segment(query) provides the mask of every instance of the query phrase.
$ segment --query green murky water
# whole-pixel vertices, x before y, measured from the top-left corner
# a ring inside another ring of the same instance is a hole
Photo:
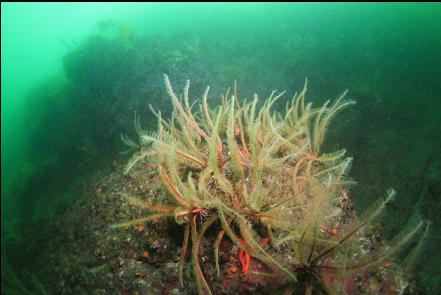
[[[46,258],[40,253],[46,241],[39,238],[46,227],[74,205],[81,188],[108,173],[113,162],[124,163],[127,159],[119,133],[132,131],[134,110],[141,114],[145,126],[154,129],[156,122],[147,108],[148,103],[169,113],[161,76],[166,72],[179,88],[190,78],[194,96],[200,95],[206,85],[211,85],[213,101],[236,79],[240,95],[250,98],[255,92],[265,97],[274,89],[285,89],[292,93],[301,88],[307,76],[309,84],[309,98],[317,105],[347,89],[357,104],[338,118],[329,132],[328,146],[345,147],[355,160],[350,175],[359,183],[351,190],[356,208],[366,208],[385,188],[394,187],[398,192],[397,201],[386,219],[386,233],[393,234],[416,209],[434,225],[424,249],[417,262],[416,279],[422,293],[433,294],[441,292],[440,242],[441,181],[441,4],[435,3],[377,4],[59,4],[1,3],[1,123],[2,276],[2,294],[16,294],[3,283],[8,280],[9,286],[22,285],[22,289],[52,293],[52,282],[38,275]],[[275,107],[282,108],[287,99]]]

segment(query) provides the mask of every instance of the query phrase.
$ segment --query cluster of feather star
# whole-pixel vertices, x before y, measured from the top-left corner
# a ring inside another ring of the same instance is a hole
[[[149,134],[140,127],[139,117],[135,116],[135,128],[140,138],[140,144],[122,135],[123,141],[137,151],[127,165],[126,173],[147,157],[156,161],[163,185],[169,193],[170,199],[164,204],[151,204],[134,197],[128,197],[129,203],[144,208],[150,212],[144,217],[114,225],[118,227],[169,217],[184,225],[185,229],[178,272],[181,286],[183,283],[183,266],[190,241],[193,268],[199,294],[212,293],[199,262],[200,246],[209,227],[216,227],[217,231],[214,248],[215,265],[219,276],[219,249],[225,235],[244,253],[279,271],[295,285],[299,273],[310,276],[303,285],[307,293],[319,284],[323,290],[331,289],[324,271],[342,274],[372,265],[393,254],[423,227],[422,221],[400,233],[399,237],[383,248],[367,255],[354,255],[360,230],[375,219],[396,194],[390,189],[384,197],[361,217],[346,224],[341,223],[341,200],[350,181],[347,176],[352,159],[345,156],[345,150],[328,153],[321,152],[326,130],[335,114],[356,102],[344,99],[346,91],[332,103],[328,101],[319,108],[313,108],[311,103],[305,104],[306,85],[287,105],[283,114],[271,111],[272,105],[285,93],[273,91],[260,108],[257,95],[249,102],[239,102],[236,87],[221,96],[221,104],[214,109],[208,106],[208,86],[203,94],[199,110],[195,113],[189,99],[189,82],[187,81],[180,99],[173,89],[168,77],[164,75],[166,90],[172,101],[173,111],[170,119],[164,119],[159,112],[152,110],[158,120],[158,128],[155,133]],[[337,223],[339,231],[330,236],[325,229],[335,227]]]

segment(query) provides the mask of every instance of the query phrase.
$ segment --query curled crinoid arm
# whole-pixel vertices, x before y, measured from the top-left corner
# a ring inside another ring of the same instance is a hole
[[[129,205],[150,210],[156,212],[170,212],[174,210],[172,207],[157,205],[150,204],[147,202],[137,197],[134,197],[129,195],[125,193],[120,192],[119,194],[124,197],[125,197]]]
[[[199,252],[203,238],[207,229],[217,220],[217,216],[214,216],[204,224],[199,233],[197,229],[196,219],[196,215],[194,215],[191,220],[191,229],[192,245],[192,249],[193,267],[199,294],[212,294],[211,290],[206,280],[199,263]]]
[[[111,225],[111,228],[116,228],[127,227],[138,224],[143,223],[154,220],[160,220],[158,219],[169,217],[167,218],[174,217],[174,214],[172,213],[163,213],[161,214],[150,215],[145,217],[134,219],[124,222]]]
[[[189,241],[191,225],[190,221],[186,224],[185,231],[183,240],[183,244],[181,249],[180,254],[178,269],[178,273],[179,283],[182,289],[184,287],[183,280],[183,269]]]
[[[214,252],[215,262],[216,266],[217,276],[220,277],[220,273],[219,258],[219,252],[220,246],[224,236],[225,232],[225,230],[220,230],[222,231],[219,231],[218,235],[215,241]]]

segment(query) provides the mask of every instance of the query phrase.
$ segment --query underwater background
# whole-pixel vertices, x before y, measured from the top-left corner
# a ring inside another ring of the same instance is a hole
[[[97,4],[75,3],[1,3],[1,219],[2,294],[57,294],[60,289],[55,272],[64,272],[54,266],[60,262],[54,258],[55,249],[62,249],[70,241],[56,238],[68,223],[63,216],[75,214],[82,195],[87,195],[90,187],[129,159],[119,134],[132,132],[134,112],[140,113],[144,127],[154,131],[157,121],[148,108],[149,104],[167,115],[172,111],[163,86],[163,73],[168,73],[178,90],[182,88],[186,79],[190,80],[193,97],[200,96],[206,85],[210,85],[212,103],[236,80],[241,95],[250,99],[255,92],[266,98],[274,89],[287,90],[289,95],[277,102],[275,109],[282,109],[291,95],[300,90],[308,78],[309,100],[318,105],[336,97],[346,88],[357,104],[338,116],[329,129],[326,145],[334,149],[345,147],[354,160],[350,175],[357,183],[350,192],[356,211],[366,208],[389,187],[397,189],[397,198],[382,221],[386,239],[393,236],[417,210],[423,219],[432,221],[430,233],[410,275],[416,283],[418,294],[439,294],[441,290],[441,217],[441,3],[374,3],[370,4],[280,3],[214,4],[178,3],[103,3]],[[83,294],[100,294],[86,288]],[[86,225],[94,220],[82,220]]]

